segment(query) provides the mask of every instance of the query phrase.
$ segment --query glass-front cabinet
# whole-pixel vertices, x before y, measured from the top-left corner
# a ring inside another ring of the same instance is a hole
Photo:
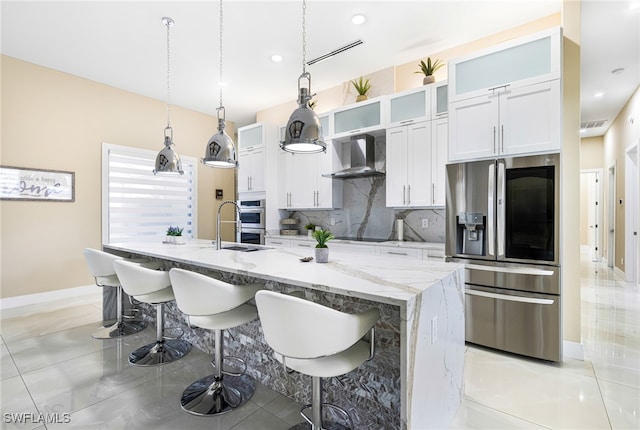
[[[393,127],[401,125],[405,125],[431,119],[431,109],[432,105],[431,101],[432,87],[430,84],[419,88],[406,91],[389,96],[387,105],[388,113],[388,122],[387,127]]]
[[[332,138],[338,138],[360,133],[366,133],[383,129],[385,128],[385,111],[384,104],[386,97],[379,97],[377,98],[365,101],[332,111],[333,121],[333,132],[330,133]]]
[[[452,102],[481,95],[510,86],[519,86],[561,78],[562,40],[562,29],[558,27],[511,41],[506,42],[478,52],[451,60],[448,65],[449,77],[449,98]]]
[[[432,89],[431,105],[432,119],[439,119],[448,115],[448,81],[445,80],[432,84],[433,88]]]

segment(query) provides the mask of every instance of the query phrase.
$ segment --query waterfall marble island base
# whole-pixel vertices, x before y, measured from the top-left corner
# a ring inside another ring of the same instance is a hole
[[[252,252],[241,252],[227,249],[217,250],[210,240],[188,240],[185,245],[177,246],[159,243],[133,243],[104,245],[105,251],[124,256],[142,256],[159,260],[166,270],[176,266],[202,273],[234,283],[263,282],[266,289],[285,292],[303,291],[307,299],[347,312],[357,312],[376,306],[382,315],[376,326],[376,356],[351,373],[325,383],[326,401],[337,404],[351,412],[357,429],[412,429],[445,428],[450,425],[462,400],[464,360],[464,270],[462,265],[433,261],[396,259],[331,251],[328,264],[303,263],[298,260],[309,253],[304,249],[263,249]],[[263,338],[259,320],[231,331],[225,342],[226,353],[247,360],[249,374],[265,385],[302,403],[308,402],[310,397],[310,382],[298,373],[287,374],[273,357],[270,349]],[[198,348],[208,352],[212,351],[213,343],[205,331],[189,328],[184,317],[173,304],[167,308],[167,325],[182,328],[186,339]]]

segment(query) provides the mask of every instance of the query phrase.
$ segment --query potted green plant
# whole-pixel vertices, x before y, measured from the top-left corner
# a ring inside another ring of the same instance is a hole
[[[419,70],[414,73],[421,73],[425,75],[423,79],[423,84],[425,85],[430,84],[435,82],[435,78],[433,75],[438,69],[442,68],[445,64],[438,59],[432,62],[430,57],[428,57],[426,62],[421,60],[419,66]]]
[[[352,81],[352,84],[356,90],[358,94],[356,98],[356,102],[361,102],[359,101],[367,100],[367,93],[371,88],[370,79],[365,79],[361,76],[356,80]]]
[[[313,236],[317,241],[317,245],[315,247],[315,258],[317,263],[328,263],[328,258],[329,250],[327,244],[328,241],[332,240],[335,236],[328,230],[320,229],[313,231]]]
[[[177,227],[179,226],[174,227],[170,226],[167,230],[166,235],[166,242],[168,243],[177,244],[178,242],[178,237],[182,237],[183,228]]]
[[[314,231],[316,227],[315,224],[311,223],[307,223],[305,226],[305,229],[307,229],[309,239],[310,238],[312,238],[313,231]]]

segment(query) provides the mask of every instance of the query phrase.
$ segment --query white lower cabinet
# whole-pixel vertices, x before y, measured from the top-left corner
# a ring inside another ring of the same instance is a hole
[[[379,255],[390,257],[401,257],[406,258],[423,259],[422,250],[417,248],[391,247],[378,246],[377,249]]]
[[[267,237],[266,239],[265,237],[265,245],[268,246],[287,248],[291,247],[291,240],[285,239],[275,238],[271,238]]]

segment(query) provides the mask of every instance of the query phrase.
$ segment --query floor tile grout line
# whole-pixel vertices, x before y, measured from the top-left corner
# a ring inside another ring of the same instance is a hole
[[[531,424],[538,426],[542,428],[551,430],[553,427],[538,423],[529,419],[521,417],[505,411],[493,408],[493,407],[486,405],[477,400],[470,397],[465,394],[464,397],[465,400],[480,406],[491,410],[500,414],[506,415]]]

